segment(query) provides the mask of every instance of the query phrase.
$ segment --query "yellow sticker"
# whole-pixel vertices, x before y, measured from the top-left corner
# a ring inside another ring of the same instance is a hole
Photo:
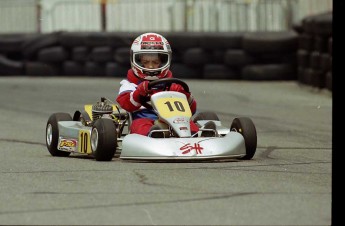
[[[93,105],[87,104],[89,105],[84,105],[84,109],[87,113],[89,116],[91,120],[93,120],[92,115],[92,109]],[[112,105],[113,109],[117,109],[117,105],[113,104]]]
[[[85,105],[84,108],[85,112],[86,111],[92,121],[92,105]]]
[[[80,130],[79,133],[79,139],[78,137],[79,143],[78,148],[78,152],[85,154],[92,154],[90,139],[90,131],[86,130]]]
[[[159,99],[155,102],[155,106],[160,115],[164,118],[168,118],[172,117],[179,116],[191,117],[192,115],[189,105],[186,99],[184,98],[178,98],[174,97],[172,98],[169,97],[165,98],[161,98]]]

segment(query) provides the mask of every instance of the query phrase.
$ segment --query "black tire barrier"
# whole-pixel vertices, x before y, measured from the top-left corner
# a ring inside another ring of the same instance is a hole
[[[92,48],[93,47],[97,47],[108,46],[108,40],[109,38],[108,33],[104,32],[91,32],[87,34],[86,34],[84,38],[85,42],[85,45]]]
[[[108,62],[106,65],[106,71],[105,75],[108,77],[112,77],[125,78],[127,75],[129,68],[129,67],[121,65],[121,64],[116,63],[112,62]]]
[[[25,73],[26,75],[35,76],[51,76],[60,75],[61,73],[61,71],[59,65],[54,64],[50,63],[36,62],[27,61],[29,62],[25,62],[24,67]]]
[[[278,63],[286,64],[290,64],[294,65],[298,63],[297,62],[296,49],[294,52],[288,53],[268,53],[254,54],[250,54],[254,61],[252,64],[280,64]]]
[[[168,40],[173,52],[175,51],[173,50],[184,50],[189,48],[200,47],[200,41],[204,34],[199,32],[175,32],[171,33],[167,33],[165,34],[165,38]],[[161,34],[164,35],[164,33]]]
[[[244,34],[243,39],[243,50],[249,53],[288,53],[295,52],[298,46],[298,34],[293,31],[283,31],[281,32],[251,32]]]
[[[85,75],[85,71],[83,63],[72,61],[64,61],[62,67],[62,75],[67,76],[81,76]]]
[[[90,48],[89,48],[85,46],[76,46],[78,47],[73,47],[71,51],[71,58],[73,61],[80,62],[85,62],[91,60],[89,56],[90,54]]]
[[[309,85],[319,87],[330,87],[319,83],[323,81],[326,83],[326,74],[332,72],[332,17],[330,11],[317,15],[313,15],[303,19],[289,31],[253,32],[157,32],[165,36],[170,43],[173,53],[171,69],[175,76],[182,78],[205,79],[236,79],[263,80],[290,80],[296,78],[299,82]],[[130,66],[129,58],[130,48],[133,40],[143,32],[69,32],[65,31],[46,34],[22,34],[0,35],[0,75],[12,75],[20,72],[29,75],[103,76],[118,77],[125,77]]]
[[[115,49],[123,47],[129,49],[134,39],[140,35],[142,33],[134,32],[110,32],[108,33],[107,34],[107,38],[106,42],[108,46],[110,46]]]
[[[210,32],[205,34],[204,34],[202,38],[200,40],[200,47],[205,50],[215,50],[234,49],[241,49],[242,47],[242,41],[244,33],[245,32]]]
[[[198,47],[194,48],[190,48],[185,51],[183,57],[183,63],[187,65],[188,66],[201,66],[207,63],[208,59],[208,57],[204,49],[200,48],[201,47]]]
[[[21,34],[15,33],[17,34],[4,34],[0,35],[0,54],[6,54],[16,52],[22,52],[22,44],[23,46],[25,42],[31,38],[32,38],[36,35],[30,34]]]
[[[298,42],[298,48],[301,49],[308,51],[312,51],[314,46],[314,41],[313,36],[307,33],[303,33],[299,35]]]
[[[24,71],[24,67],[22,62],[20,61],[16,61],[9,59],[4,55],[0,54],[0,75],[22,75]]]
[[[85,63],[85,74],[86,76],[95,77],[101,77],[105,75],[105,73],[106,63],[101,63],[90,61],[89,61]]]
[[[303,78],[304,84],[311,86],[313,83],[314,70],[310,68],[306,68],[305,70],[304,68]]]
[[[240,49],[229,49],[225,52],[224,59],[224,64],[228,66],[233,67],[240,68],[246,66],[246,65],[255,63],[255,58],[251,55],[245,52],[244,50]]]
[[[123,66],[130,67],[130,48],[124,47],[122,47],[117,49],[116,48],[113,59],[115,60],[115,62]]]
[[[320,52],[316,51],[312,51],[314,52],[311,52],[310,57],[310,68],[314,69],[315,70],[320,70],[320,65],[321,61]]]
[[[302,68],[306,68],[310,66],[310,54],[307,50],[303,49],[299,49],[297,52],[297,60],[298,66]]]
[[[331,56],[333,52],[333,41],[332,37],[333,36],[329,37],[328,42],[328,52]]]
[[[42,62],[51,63],[51,62],[54,63],[61,62],[65,61],[69,59],[69,53],[64,47],[60,46],[53,46],[55,47],[50,47],[39,50],[37,56],[38,61]]]
[[[314,15],[308,16],[302,19],[302,23],[303,29],[306,32],[310,34],[317,35],[325,36],[327,37],[332,36],[332,21],[333,13],[331,12],[326,12],[317,14]]]
[[[332,56],[328,53],[324,53],[320,55],[320,68],[323,72],[332,71]]]
[[[195,79],[199,79],[203,77],[203,68],[200,66],[194,67],[188,66],[182,63],[175,63],[171,65],[171,70],[174,77],[182,79],[186,78]]]
[[[89,33],[90,32],[76,32],[70,31],[72,32],[61,32],[58,37],[58,40],[60,44],[64,47],[69,48],[74,48],[80,46],[86,46],[86,42],[85,40]]]
[[[41,49],[54,46],[60,46],[59,39],[60,32],[52,32],[54,33],[46,34],[42,34],[31,38],[23,44],[22,52],[23,56],[26,60],[35,60],[37,56],[37,54]]]
[[[296,80],[297,78],[297,68],[289,64],[267,64],[265,65],[248,65],[243,68],[241,74],[241,78],[244,80],[258,80],[256,81],[265,80]]]
[[[298,67],[297,70],[297,81],[301,84],[305,84],[304,78],[305,68],[301,67]]]
[[[205,64],[203,70],[203,78],[206,79],[215,79],[234,80],[239,80],[241,79],[241,75],[239,71],[233,68],[227,66],[223,64]]]
[[[333,16],[332,12],[326,12],[326,13],[318,15],[313,18],[314,20],[314,28],[313,26],[314,32],[315,34],[325,36],[327,37],[332,36],[332,27],[333,29],[332,22],[332,18]]]
[[[311,69],[311,86],[315,87],[319,89],[321,89],[325,88],[325,72],[324,74],[321,70]]]
[[[99,46],[92,48],[89,59],[93,60],[95,62],[104,63],[108,62],[112,62],[114,59],[114,53],[112,48],[108,46]]]
[[[297,68],[298,66],[298,80],[302,83],[319,89],[323,89],[325,88],[332,91],[332,84],[330,84],[333,80],[329,78],[332,70],[332,12],[327,12],[314,15],[312,15],[302,19],[302,32],[299,38],[299,44],[297,53],[298,61]],[[306,55],[309,55],[309,64],[305,62]]]
[[[328,52],[328,37],[326,37],[317,35],[315,36],[314,37],[314,48],[313,48],[314,50],[319,52],[321,53]]]
[[[221,49],[217,49],[213,50],[205,50],[206,55],[207,59],[207,63],[220,64],[224,64],[225,62],[224,63],[225,51],[227,50]]]
[[[332,91],[332,82],[333,84],[332,79],[332,72],[330,71],[326,73],[326,76],[325,81],[326,79],[325,83],[327,84],[325,84],[326,88],[330,91]]]

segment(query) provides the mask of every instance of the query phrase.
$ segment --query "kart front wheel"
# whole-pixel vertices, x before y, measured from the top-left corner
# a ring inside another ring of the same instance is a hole
[[[111,119],[106,119],[102,118],[97,120],[94,124],[92,128],[91,137],[91,148],[94,156],[97,161],[111,161],[116,151],[117,141],[117,134],[116,127],[114,123]]]
[[[230,131],[235,131],[240,133],[244,137],[246,150],[246,155],[238,159],[240,159],[247,160],[252,159],[256,151],[257,145],[257,135],[255,126],[251,119],[247,117],[238,117],[240,118],[235,118],[232,123],[230,129]]]
[[[53,113],[49,118],[46,125],[46,145],[48,149],[48,150],[52,156],[57,156],[66,157],[70,155],[70,152],[61,151],[57,149],[59,134],[58,122],[61,121],[72,121],[72,117],[67,113]]]

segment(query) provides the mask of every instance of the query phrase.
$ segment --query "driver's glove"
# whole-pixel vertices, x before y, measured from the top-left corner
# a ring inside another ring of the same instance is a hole
[[[180,92],[186,95],[186,96],[188,100],[189,105],[191,105],[194,100],[194,99],[190,92],[186,92],[183,87],[179,84],[173,83],[170,88],[169,91],[173,91]]]
[[[149,90],[148,85],[149,82],[148,81],[144,81],[142,82],[138,85],[136,89],[133,93],[133,98],[136,102],[140,103],[140,96],[146,97],[147,96],[153,91]]]

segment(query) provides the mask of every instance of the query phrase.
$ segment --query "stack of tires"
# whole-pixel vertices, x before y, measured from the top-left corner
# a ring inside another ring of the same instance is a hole
[[[262,80],[297,80],[301,83],[322,89],[326,88],[332,91],[332,12],[310,16],[302,20],[298,29],[286,31],[252,32],[161,32],[170,43],[173,53],[171,69],[175,77],[193,79]],[[136,32],[54,32],[43,34],[0,34],[0,75],[62,76],[125,77],[130,66],[130,47],[133,41],[140,33]]]
[[[25,73],[24,66],[22,48],[25,42],[35,37],[37,35],[20,33],[16,33],[14,34],[1,34],[0,37],[0,75],[21,75]]]
[[[327,89],[332,91],[332,46],[333,42],[332,35],[332,12],[325,13],[314,15],[307,17],[302,20],[299,38],[299,44],[297,53],[298,65],[298,81],[303,84],[320,89]]]
[[[183,76],[184,77],[192,75],[191,78],[206,79],[240,79],[240,72],[237,67],[233,67],[225,64],[224,62],[226,51],[230,49],[238,50],[242,48],[242,43],[243,33],[239,32],[219,32],[199,33],[195,32],[189,34],[189,39],[186,43],[185,33],[168,35],[167,39],[168,39],[172,47],[173,53],[173,58],[177,52],[177,57],[172,65],[172,71],[175,76],[179,77]]]
[[[51,75],[74,76],[85,76],[102,77],[106,76],[111,77],[121,77],[125,76],[130,66],[129,59],[129,49],[135,35],[134,33],[110,32],[59,32],[46,35],[44,43],[37,40],[37,45],[28,42],[27,46],[31,46],[31,48],[35,54],[24,54],[26,61],[25,70],[27,75]],[[24,48],[23,52],[26,52]]]
[[[298,34],[294,31],[289,31],[255,32],[245,33],[242,42],[242,49],[238,50],[227,50],[225,57],[225,64],[228,65],[235,66],[241,70],[241,79],[246,80],[296,80],[297,76],[296,69],[296,53],[298,42]]]

